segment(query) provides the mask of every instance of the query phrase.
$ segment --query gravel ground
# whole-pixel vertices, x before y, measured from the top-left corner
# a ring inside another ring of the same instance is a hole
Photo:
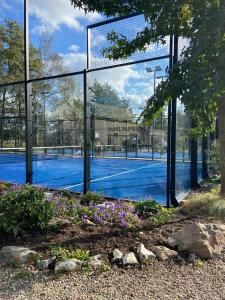
[[[172,262],[164,262],[152,261],[142,269],[125,269],[112,268],[109,272],[98,274],[87,275],[79,273],[73,273],[56,278],[52,275],[30,270],[30,275],[29,279],[16,279],[15,275],[19,273],[22,269],[11,269],[7,267],[0,266],[0,299],[20,300],[25,299],[34,300],[38,299],[49,300],[65,300],[69,299],[80,300],[147,300],[154,299],[189,300],[194,299],[221,300],[225,299],[225,253],[219,258],[205,262],[203,267],[197,267],[190,263]]]

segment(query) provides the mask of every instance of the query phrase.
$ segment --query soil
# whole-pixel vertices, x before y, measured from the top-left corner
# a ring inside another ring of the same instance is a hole
[[[109,226],[93,225],[67,225],[59,227],[56,229],[43,232],[27,233],[20,237],[14,238],[13,237],[0,232],[0,248],[7,245],[17,245],[24,246],[43,253],[45,258],[51,255],[49,251],[51,246],[58,245],[64,246],[70,249],[83,249],[90,250],[91,255],[102,254],[105,258],[114,248],[119,248],[122,252],[133,251],[138,243],[143,243],[149,249],[155,245],[163,245],[167,246],[167,237],[187,224],[195,222],[205,222],[216,221],[207,219],[203,216],[185,215],[177,211],[175,220],[164,225],[155,226],[143,221],[141,225],[136,228],[126,229],[113,228]]]

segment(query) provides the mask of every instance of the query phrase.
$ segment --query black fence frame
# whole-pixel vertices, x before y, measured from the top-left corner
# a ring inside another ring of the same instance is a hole
[[[81,71],[62,74],[39,78],[30,79],[29,74],[29,21],[28,6],[29,0],[24,0],[24,80],[2,84],[0,84],[0,88],[2,87],[23,84],[25,89],[25,109],[26,131],[26,183],[32,184],[33,175],[32,164],[32,109],[31,86],[33,82],[44,80],[58,79],[64,77],[79,75],[83,75],[84,114],[84,172],[83,177],[84,183],[83,194],[90,190],[90,168],[91,146],[91,136],[90,119],[88,118],[90,111],[90,107],[88,99],[88,76],[91,72],[103,70],[140,63],[158,60],[167,58],[169,61],[169,67],[173,67],[178,61],[178,36],[170,36],[169,54],[168,55],[114,65],[91,69],[89,63],[89,30],[95,27],[114,22],[139,15],[141,14],[135,14],[125,17],[111,19],[91,25],[87,27],[87,68]],[[167,193],[166,206],[169,207],[178,205],[178,199],[176,199],[176,121],[177,99],[172,99],[168,106],[168,121],[167,144]],[[191,188],[195,189],[198,185],[197,166],[197,143],[195,139],[191,139]],[[203,152],[203,167],[202,178],[206,178],[208,175],[207,156],[208,138],[203,138],[202,146]]]

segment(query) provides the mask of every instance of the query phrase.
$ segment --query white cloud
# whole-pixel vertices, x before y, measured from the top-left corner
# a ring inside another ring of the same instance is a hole
[[[10,5],[4,0],[0,0],[0,5],[1,9],[11,10],[10,9]]]
[[[72,45],[67,49],[73,52],[79,52],[77,51],[81,48],[80,47],[79,45],[72,44],[74,45]]]
[[[145,71],[145,64],[141,69],[135,65],[128,65],[130,66],[118,67],[114,68],[100,71],[96,71],[90,74],[90,79],[92,83],[96,79],[102,84],[106,83],[110,85],[117,91],[119,95],[124,97],[129,100],[134,112],[136,113],[140,112],[139,109],[144,106],[146,101],[153,93],[153,81],[151,77]],[[69,72],[73,72],[83,70],[86,66],[86,52],[79,52],[79,47],[76,45],[69,46],[70,52],[66,54],[59,54],[63,59],[64,66],[68,69]]]
[[[34,16],[40,20],[41,24],[35,28],[36,33],[39,30],[43,30],[44,27],[47,27],[49,32],[53,32],[60,29],[60,25],[65,25],[72,29],[79,31],[83,30],[83,26],[81,25],[80,20],[85,20],[89,22],[93,22],[102,18],[101,14],[95,13],[87,14],[82,10],[75,8],[71,5],[69,0],[65,1],[66,0],[54,0],[54,4],[52,0],[30,0],[29,11],[30,15]]]

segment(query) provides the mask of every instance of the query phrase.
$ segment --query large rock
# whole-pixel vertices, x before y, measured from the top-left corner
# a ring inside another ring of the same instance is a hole
[[[55,266],[55,271],[57,272],[62,271],[66,271],[70,272],[71,271],[80,270],[82,265],[82,262],[80,260],[73,258],[74,259],[70,259],[62,262],[57,262]]]
[[[137,252],[138,257],[140,260],[141,261],[145,261],[151,258],[156,258],[155,254],[151,251],[145,248],[144,243],[143,245],[142,243],[138,245]]]
[[[137,265],[138,263],[138,261],[134,253],[132,252],[130,252],[126,254],[123,258],[123,264],[126,265]]]
[[[123,257],[123,253],[118,249],[114,249],[112,253],[113,258],[112,256],[112,262],[114,263],[118,262],[122,262]]]
[[[36,256],[37,252],[24,247],[18,246],[5,246],[7,247],[3,247],[0,251],[0,263],[11,264],[19,265],[31,263],[36,261]]]
[[[163,246],[156,246],[152,248],[152,250],[155,254],[157,258],[161,261],[165,261],[169,259],[171,259],[179,255],[178,254],[176,251],[175,251]]]
[[[173,247],[177,247],[179,251],[188,251],[189,253],[193,253],[197,255],[202,258],[209,258],[216,254],[220,254],[225,247],[225,225],[219,224],[203,224],[200,223],[196,224],[191,224],[187,225],[179,231],[171,235],[168,240],[169,245]]]
[[[56,257],[54,257],[44,260],[42,260],[38,262],[38,267],[40,271],[47,270],[49,269],[52,270],[54,269],[56,262]]]

